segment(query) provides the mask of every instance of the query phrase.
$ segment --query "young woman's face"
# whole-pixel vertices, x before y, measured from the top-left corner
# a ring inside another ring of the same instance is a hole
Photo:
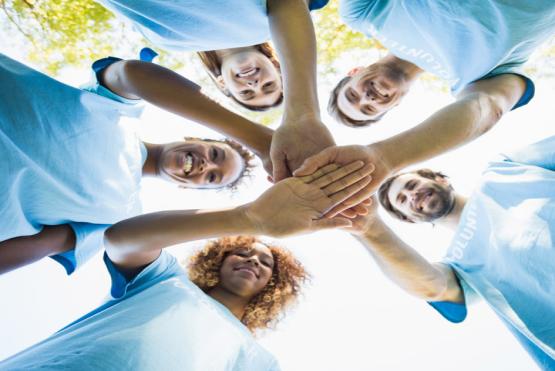
[[[171,143],[164,145],[158,162],[159,172],[165,179],[172,181],[188,188],[221,188],[233,182],[240,176],[245,165],[243,160],[238,152],[225,143],[199,140],[187,140],[187,141]]]
[[[232,252],[225,258],[220,269],[220,281],[219,286],[232,293],[238,296],[250,299],[260,292],[267,285],[271,278],[275,262],[272,254],[269,248],[262,243],[256,242],[248,249],[239,249]]]
[[[249,106],[271,106],[280,99],[283,90],[281,76],[280,72],[268,57],[256,49],[252,48],[247,50],[225,56],[222,60],[221,70],[223,83],[228,91],[240,102]]]

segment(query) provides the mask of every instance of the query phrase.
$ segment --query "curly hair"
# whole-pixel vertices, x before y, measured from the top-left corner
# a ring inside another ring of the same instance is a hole
[[[284,314],[285,310],[295,302],[300,292],[302,284],[308,280],[309,276],[300,262],[295,259],[291,252],[274,245],[265,244],[271,251],[274,261],[272,276],[264,289],[251,299],[246,308],[241,321],[253,334],[259,330],[274,328]],[[235,251],[242,249],[250,250],[255,242],[262,242],[255,237],[249,236],[235,236],[222,238],[208,242],[204,248],[189,258],[188,265],[189,279],[206,293],[220,282],[220,270],[225,258]]]
[[[252,172],[255,167],[254,162],[255,155],[245,147],[239,143],[233,140],[227,138],[221,139],[216,139],[193,137],[185,137],[184,140],[194,140],[210,142],[215,142],[225,144],[229,146],[239,154],[243,161],[244,166],[241,172],[235,180],[225,186],[225,189],[232,190],[230,191],[235,192],[245,177],[250,177]]]

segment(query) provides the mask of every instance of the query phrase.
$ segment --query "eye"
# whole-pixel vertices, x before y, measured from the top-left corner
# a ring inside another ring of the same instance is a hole
[[[397,199],[397,201],[401,204],[402,204],[406,201],[406,197],[403,195],[399,195]]]
[[[265,83],[262,88],[265,90],[266,90],[273,87],[276,84],[272,81]]]
[[[407,183],[406,188],[408,190],[412,190],[416,187],[417,183],[417,181],[409,181],[409,183]]]
[[[218,152],[216,148],[214,147],[212,147],[210,153],[211,160],[214,161],[216,160],[218,156]]]
[[[246,251],[237,251],[233,253],[235,254],[233,255],[236,255],[242,257],[248,257],[249,255],[250,254]]]
[[[214,183],[216,179],[216,175],[212,172],[210,174],[209,172],[208,179],[208,183]]]
[[[242,97],[247,97],[251,95],[252,91],[250,90],[242,90],[244,91],[240,91],[239,94]]]

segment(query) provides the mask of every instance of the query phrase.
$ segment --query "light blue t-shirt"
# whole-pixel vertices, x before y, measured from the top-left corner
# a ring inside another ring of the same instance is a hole
[[[110,10],[131,20],[144,37],[158,47],[170,50],[187,51],[204,51],[249,46],[265,42],[270,39],[270,32],[268,20],[266,0],[183,0],[177,1],[155,0],[96,0]],[[329,0],[312,0],[309,5],[311,10],[318,9],[326,5]]]
[[[186,274],[172,255],[163,251],[159,258],[148,266],[129,283],[105,255],[104,259],[112,279],[111,300],[43,341],[0,363],[0,370],[74,370],[85,371],[89,370],[178,371],[278,371],[279,367],[276,359],[256,342],[246,327],[225,307],[205,294],[187,278]]]
[[[448,81],[455,95],[471,82],[496,75],[507,73],[522,74],[520,67],[526,62],[533,50],[555,33],[555,1],[551,0],[522,1],[518,0],[475,0],[463,1],[441,0],[341,0],[340,11],[343,20],[354,29],[378,40],[393,54],[416,65],[424,70]]]
[[[71,273],[73,269],[101,248],[103,233],[107,225],[140,213],[139,186],[146,150],[134,132],[119,122],[122,115],[137,117],[143,109],[138,105],[117,96],[96,83],[89,87],[91,92],[68,86],[3,55],[0,55],[0,151],[2,155],[0,166],[0,241],[16,237],[36,234],[46,225],[71,224],[77,237],[76,249],[55,258]]]
[[[458,228],[444,261],[451,266],[457,274],[465,295],[466,302],[472,301],[477,295],[485,300],[519,339],[526,349],[543,369],[555,370],[555,140],[554,136],[491,163],[485,171],[480,184],[465,205]],[[465,304],[441,303],[430,303],[452,322],[461,322],[466,316]]]

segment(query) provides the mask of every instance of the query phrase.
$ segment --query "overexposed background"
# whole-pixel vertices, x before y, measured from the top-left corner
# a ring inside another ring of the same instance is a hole
[[[361,245],[345,232],[327,231],[305,236],[283,239],[277,243],[292,250],[312,274],[313,278],[299,304],[277,328],[261,337],[261,343],[277,356],[284,371],[316,370],[321,371],[404,370],[534,370],[536,366],[490,309],[483,303],[473,306],[466,321],[456,325],[445,320],[424,302],[408,296],[385,278]],[[65,325],[99,305],[108,293],[109,279],[99,254],[81,270],[68,278],[60,266],[48,259],[0,277],[0,360],[45,338]],[[530,104],[506,115],[493,130],[471,144],[421,165],[443,171],[450,176],[456,190],[468,195],[489,159],[497,154],[555,134],[555,88],[550,78],[536,80],[536,96]],[[325,113],[325,105],[331,85],[327,79],[320,84],[323,117],[339,144],[368,143],[385,138],[417,124],[436,110],[452,101],[452,96],[440,89],[429,89],[430,83],[417,82],[403,104],[374,127],[355,130],[335,124]],[[154,179],[143,180],[142,198],[145,212],[170,209],[207,208],[225,207],[251,201],[268,187],[264,172],[259,165],[252,178],[246,181],[237,193],[184,190]],[[126,120],[137,129],[143,139],[153,142],[173,141],[186,136],[220,137],[215,133],[148,105],[141,120]],[[409,243],[430,259],[438,261],[449,244],[451,233],[438,227],[406,225],[385,217],[393,228]],[[88,80],[89,71],[69,69],[62,74],[61,80],[76,86]],[[358,60],[372,61],[375,55],[356,55],[337,62],[338,73],[345,73]],[[200,241],[170,248],[177,257],[185,257],[204,243]],[[0,51],[24,62],[24,58],[13,45],[0,45]]]

